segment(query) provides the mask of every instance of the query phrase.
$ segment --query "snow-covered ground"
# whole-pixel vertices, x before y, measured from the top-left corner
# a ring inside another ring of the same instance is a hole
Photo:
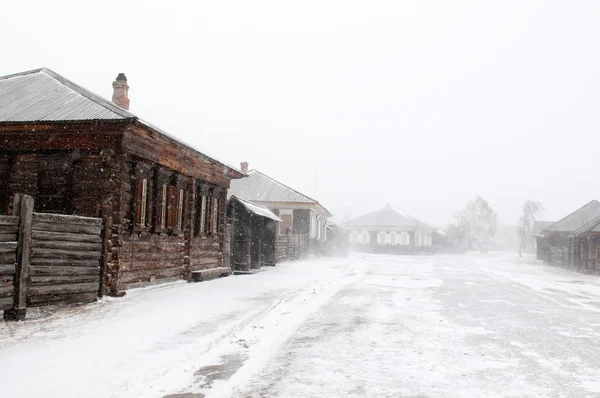
[[[10,397],[476,397],[600,397],[600,279],[505,256],[491,254],[466,256],[396,256],[356,255],[343,259],[323,259],[284,264],[260,273],[195,284],[178,283],[130,291],[126,297],[73,308],[43,311],[21,323],[0,323],[0,395]]]

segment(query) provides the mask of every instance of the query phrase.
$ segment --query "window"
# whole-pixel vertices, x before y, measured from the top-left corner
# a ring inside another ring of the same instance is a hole
[[[136,190],[135,209],[135,224],[142,227],[146,225],[147,199],[147,179],[142,179],[138,181]]]
[[[385,243],[387,244],[391,244],[392,242],[392,237],[391,232],[387,231],[389,232],[386,232],[385,237]]]
[[[361,243],[365,244],[369,244],[370,242],[370,235],[369,231],[364,231],[363,230],[362,235]]]
[[[167,227],[172,231],[177,231],[181,228],[180,221],[180,203],[182,211],[183,197],[183,190],[178,190],[176,186],[170,185],[168,187],[167,210]]]
[[[398,236],[397,232],[393,231],[395,232],[391,232],[391,244],[393,245],[397,245],[398,243]]]
[[[415,245],[417,246],[421,246],[423,244],[422,237],[423,236],[421,232],[415,232]]]
[[[203,195],[197,200],[196,205],[197,212],[196,219],[197,226],[195,234],[217,234],[219,231],[219,207],[220,203],[219,199],[211,196],[205,196]]]
[[[212,220],[211,224],[212,228],[212,232],[213,234],[217,234],[218,230],[218,207],[219,201],[217,198],[213,198],[212,216]]]
[[[183,215],[184,195],[184,190],[180,188],[179,193],[178,214],[177,221],[177,225],[179,230],[183,229]]]
[[[400,236],[400,244],[405,246],[410,244],[410,238],[408,233],[406,232],[402,232]]]
[[[159,224],[161,229],[166,229],[166,224],[167,202],[167,192],[168,192],[166,184],[163,184],[162,187],[160,198],[160,206],[157,207],[160,209],[160,217],[157,218],[160,220],[160,224]]]

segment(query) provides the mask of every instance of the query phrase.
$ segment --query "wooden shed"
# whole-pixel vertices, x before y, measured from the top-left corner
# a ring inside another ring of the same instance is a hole
[[[544,229],[543,233],[544,241],[538,243],[542,244],[547,252],[544,256],[544,260],[551,264],[556,265],[576,268],[581,262],[581,258],[582,246],[580,240],[581,236],[589,237],[588,232],[594,228],[594,222],[600,215],[600,202],[593,200],[550,226]]]
[[[232,268],[236,271],[241,273],[259,269],[263,266],[275,266],[277,262],[277,241],[279,224],[283,221],[267,208],[258,204],[233,196],[229,200],[227,206],[227,215],[230,228],[230,260]]]
[[[160,280],[201,279],[226,273],[222,263],[225,227],[225,206],[230,180],[245,176],[240,171],[203,154],[129,112],[128,84],[125,75],[120,74],[113,83],[113,103],[47,69],[39,69],[0,78],[0,214],[11,214],[12,197],[18,192],[35,197],[35,211],[84,216],[101,216],[110,219],[111,237],[103,270],[103,290],[110,293]]]

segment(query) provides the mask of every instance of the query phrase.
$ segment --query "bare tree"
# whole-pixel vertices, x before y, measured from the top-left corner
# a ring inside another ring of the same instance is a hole
[[[487,251],[490,245],[495,242],[497,223],[497,216],[487,201],[477,195],[473,201],[469,201],[464,209],[456,215],[457,223],[452,226],[459,231],[463,239],[474,240],[480,250]]]
[[[532,234],[533,224],[543,212],[543,206],[540,202],[532,200],[528,200],[523,203],[522,210],[523,213],[519,220],[519,224],[517,227],[520,241],[519,248],[519,255],[521,258],[523,250],[527,250],[531,243],[532,239]]]

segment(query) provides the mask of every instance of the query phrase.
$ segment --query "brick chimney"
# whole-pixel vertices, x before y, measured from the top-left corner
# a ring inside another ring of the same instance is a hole
[[[248,166],[249,166],[248,162],[245,161],[240,163],[240,168],[243,173],[247,173],[248,171]]]
[[[114,92],[113,90],[112,102],[121,107],[127,110],[129,109],[130,101],[128,97],[128,91],[129,87],[127,83],[127,79],[124,73],[119,73],[115,81],[112,83]]]

